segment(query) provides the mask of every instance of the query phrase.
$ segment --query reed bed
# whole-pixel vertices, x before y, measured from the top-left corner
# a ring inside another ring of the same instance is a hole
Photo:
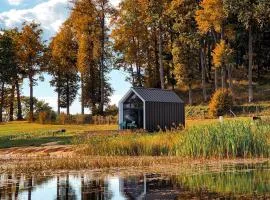
[[[192,127],[182,131],[151,134],[141,133],[137,133],[125,135],[103,136],[77,138],[74,144],[77,144],[77,152],[86,155],[115,156],[177,156],[189,158],[250,158],[269,157],[270,153],[270,142],[269,138],[270,134],[270,125],[267,123],[255,123],[247,121],[230,121],[222,123],[218,123],[207,125],[201,125]]]
[[[163,133],[153,134],[139,133],[141,134],[133,133],[135,134],[122,135],[124,134],[119,135],[109,136],[103,136],[91,137],[85,140],[83,139],[78,141],[83,141],[83,143],[76,141],[75,144],[77,144],[77,152],[86,155],[114,156],[172,156],[176,155],[177,149],[177,145],[182,138],[181,134],[177,133]]]
[[[245,121],[228,121],[228,122],[209,125],[201,126],[196,126],[187,130],[183,138],[182,143],[180,143],[177,149],[179,150],[178,154],[184,156],[195,158],[201,157],[208,158],[212,157],[223,158],[234,158],[239,157],[243,158],[260,157],[269,157],[270,153],[270,145],[269,141],[270,131],[270,125],[266,123],[256,123]]]

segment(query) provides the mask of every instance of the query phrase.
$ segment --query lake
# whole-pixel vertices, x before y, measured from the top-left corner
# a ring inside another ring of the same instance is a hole
[[[88,199],[95,200],[110,199],[114,200],[137,199],[158,199],[162,200],[171,199],[270,199],[270,167],[269,163],[262,163],[260,164],[225,164],[220,167],[216,167],[208,165],[196,166],[192,170],[184,171],[179,169],[179,173],[172,172],[158,173],[147,170],[124,169],[122,170],[117,169],[113,170],[102,171],[56,172],[58,173],[46,172],[38,175],[20,174],[0,174],[0,199],[7,200],[17,199],[48,200],[64,200]]]

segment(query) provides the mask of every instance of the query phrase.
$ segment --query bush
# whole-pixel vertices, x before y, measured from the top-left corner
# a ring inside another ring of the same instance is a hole
[[[213,117],[222,116],[229,112],[233,105],[233,100],[232,95],[230,91],[231,90],[223,89],[218,89],[214,94],[210,102],[209,107],[209,115]]]
[[[58,115],[58,120],[57,120],[59,124],[64,125],[68,122],[68,118],[69,118],[67,114],[63,113],[60,113],[59,117]]]
[[[38,117],[38,122],[41,124],[51,123],[55,123],[56,121],[56,116],[57,116],[55,112],[53,111],[42,111],[36,114],[38,116],[37,119]]]
[[[47,112],[40,112],[39,115],[39,123],[41,124],[45,124],[47,117]]]
[[[76,124],[90,124],[91,120],[91,116],[89,115],[85,115],[77,114],[79,115],[75,115]]]

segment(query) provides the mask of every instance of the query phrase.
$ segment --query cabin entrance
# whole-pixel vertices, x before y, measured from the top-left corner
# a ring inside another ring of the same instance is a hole
[[[143,129],[144,123],[144,111],[143,106],[144,106],[143,102],[136,94],[132,93],[124,103],[123,106],[123,121],[126,125],[126,128],[132,128]]]

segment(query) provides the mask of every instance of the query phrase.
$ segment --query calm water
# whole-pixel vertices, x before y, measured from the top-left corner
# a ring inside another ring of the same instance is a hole
[[[14,199],[53,200],[60,200],[90,199],[97,200],[110,199],[114,200],[135,199],[158,199],[162,200],[171,199],[270,199],[270,168],[269,164],[250,165],[224,165],[220,170],[211,169],[206,166],[194,169],[194,172],[190,173],[179,172],[179,174],[159,174],[147,172],[137,173],[133,171],[132,173],[126,172],[124,174],[119,172],[109,173],[84,172],[60,173],[51,175],[45,174],[41,176],[27,175],[4,174],[0,175],[0,199],[10,200]]]

